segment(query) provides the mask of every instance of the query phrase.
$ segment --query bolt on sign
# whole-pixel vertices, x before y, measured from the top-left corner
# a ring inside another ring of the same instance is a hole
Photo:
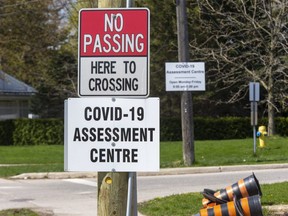
[[[65,101],[65,133],[64,158],[65,164],[64,166],[66,171],[99,171],[108,172],[112,171],[121,172],[154,171],[159,171],[159,145],[160,141],[159,130],[159,98],[137,99],[117,98],[106,98],[102,97],[96,100],[93,98],[70,98]]]
[[[78,71],[78,92],[79,96],[125,96],[148,97],[149,93],[149,73],[150,13],[148,9],[144,8],[133,8],[129,9],[82,9],[79,13],[79,35],[78,62],[79,66]]]

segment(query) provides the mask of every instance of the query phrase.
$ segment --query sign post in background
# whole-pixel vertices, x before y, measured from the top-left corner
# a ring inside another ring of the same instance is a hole
[[[258,107],[257,103],[260,99],[260,84],[257,82],[250,82],[249,85],[249,99],[251,103],[251,125],[253,128],[253,138],[254,154],[256,154],[256,127],[258,123]]]

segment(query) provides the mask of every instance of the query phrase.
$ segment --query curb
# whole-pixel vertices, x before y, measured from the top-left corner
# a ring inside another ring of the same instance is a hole
[[[171,175],[195,174],[206,173],[228,172],[239,171],[248,171],[268,169],[273,169],[288,168],[288,163],[286,164],[279,164],[245,165],[223,166],[197,167],[173,168],[166,168],[162,169],[158,172],[137,172],[137,176],[148,176]],[[97,178],[97,172],[48,172],[46,173],[25,173],[15,176],[10,177],[9,179],[58,179],[81,178]]]

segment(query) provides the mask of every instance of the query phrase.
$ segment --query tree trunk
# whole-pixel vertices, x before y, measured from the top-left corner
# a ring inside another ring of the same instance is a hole
[[[273,74],[274,70],[273,67],[275,64],[275,58],[274,53],[276,44],[276,42],[277,44],[274,30],[272,27],[271,32],[271,40],[269,48],[270,49],[269,56],[269,61],[267,66],[268,70],[267,72],[268,76],[268,99],[267,103],[268,109],[268,135],[271,136],[275,134],[275,126],[274,117],[275,113],[274,94],[274,81]],[[269,6],[270,14],[272,14],[272,8],[270,4]]]
[[[273,105],[274,103],[273,92],[271,89],[268,93],[268,135],[270,136],[275,135],[275,109]]]

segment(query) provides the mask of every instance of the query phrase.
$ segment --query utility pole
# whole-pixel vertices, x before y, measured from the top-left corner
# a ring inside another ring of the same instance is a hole
[[[193,108],[192,95],[191,91],[182,91],[181,94],[181,116],[183,148],[183,159],[185,165],[189,166],[195,161],[194,142],[194,129],[193,112]],[[178,62],[189,62],[189,46],[187,26],[186,0],[176,0],[177,27],[178,33]]]
[[[136,186],[136,174],[132,175],[131,173],[125,172],[98,172],[98,176],[97,180],[98,186],[98,202],[97,215],[100,216],[131,216],[137,215],[137,194],[135,184]],[[98,8],[109,8],[130,7],[132,2],[127,0],[98,0]],[[127,184],[133,181],[133,193],[128,194],[128,189],[130,184]],[[94,1],[97,2],[97,0]]]

